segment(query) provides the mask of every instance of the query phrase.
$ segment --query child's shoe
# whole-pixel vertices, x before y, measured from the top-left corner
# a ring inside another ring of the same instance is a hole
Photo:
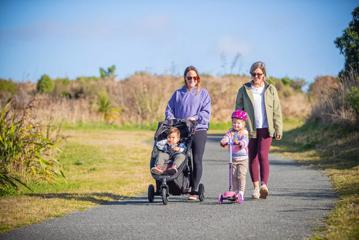
[[[253,199],[259,199],[260,195],[260,193],[259,188],[255,188],[253,191],[252,196]]]
[[[173,164],[167,168],[166,173],[166,174],[173,175],[177,173],[178,172],[177,168],[175,164]]]
[[[157,165],[158,166],[156,166],[152,168],[151,169],[151,173],[158,175],[164,174],[163,173],[164,171],[162,167]]]
[[[266,185],[267,184],[262,184],[261,188],[260,189],[260,198],[265,199],[266,199],[269,193],[268,189]]]
[[[200,198],[196,195],[191,195],[193,194],[189,195],[188,200],[194,201],[198,201],[199,199]]]
[[[237,199],[236,202],[240,204],[242,204],[244,201],[244,197],[243,193],[239,192],[237,195]]]

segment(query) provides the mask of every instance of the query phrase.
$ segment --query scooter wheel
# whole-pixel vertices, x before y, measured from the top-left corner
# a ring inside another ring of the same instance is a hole
[[[223,202],[223,197],[221,193],[218,197],[218,204],[222,204]]]

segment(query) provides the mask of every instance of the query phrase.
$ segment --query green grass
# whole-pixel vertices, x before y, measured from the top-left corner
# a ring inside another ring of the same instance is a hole
[[[211,130],[219,130],[224,131],[228,130],[231,126],[231,122],[211,122],[209,128]]]
[[[333,186],[339,197],[334,209],[326,219],[325,226],[315,230],[312,239],[359,239],[359,133],[357,129],[335,125],[326,125],[316,122],[305,122],[292,120],[287,125],[283,140],[274,142],[272,152],[279,153],[299,161],[303,164],[309,165],[323,170],[329,176]]]

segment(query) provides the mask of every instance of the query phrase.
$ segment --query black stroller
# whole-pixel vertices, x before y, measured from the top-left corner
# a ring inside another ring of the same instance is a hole
[[[173,175],[156,175],[151,173],[153,178],[156,180],[156,188],[151,183],[148,187],[148,201],[153,203],[155,195],[159,195],[162,197],[162,201],[165,206],[168,202],[168,195],[177,195],[186,194],[190,193],[190,180],[192,175],[192,151],[191,147],[192,139],[192,135],[194,134],[195,124],[190,121],[175,119],[167,120],[158,123],[158,127],[154,136],[154,144],[151,156],[150,169],[155,166],[158,159],[159,151],[160,151],[156,146],[157,142],[167,138],[167,132],[171,127],[175,127],[179,129],[181,134],[180,142],[185,143],[187,147],[185,160],[178,168],[178,172]],[[198,194],[200,202],[204,200],[204,184],[199,184],[198,192],[191,192],[192,193]]]

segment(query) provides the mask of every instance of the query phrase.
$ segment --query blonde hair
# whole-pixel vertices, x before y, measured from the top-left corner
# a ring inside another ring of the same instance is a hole
[[[264,62],[258,61],[254,63],[253,63],[250,69],[250,74],[252,75],[257,68],[261,69],[265,77],[266,76],[267,76],[266,72],[266,68]]]

